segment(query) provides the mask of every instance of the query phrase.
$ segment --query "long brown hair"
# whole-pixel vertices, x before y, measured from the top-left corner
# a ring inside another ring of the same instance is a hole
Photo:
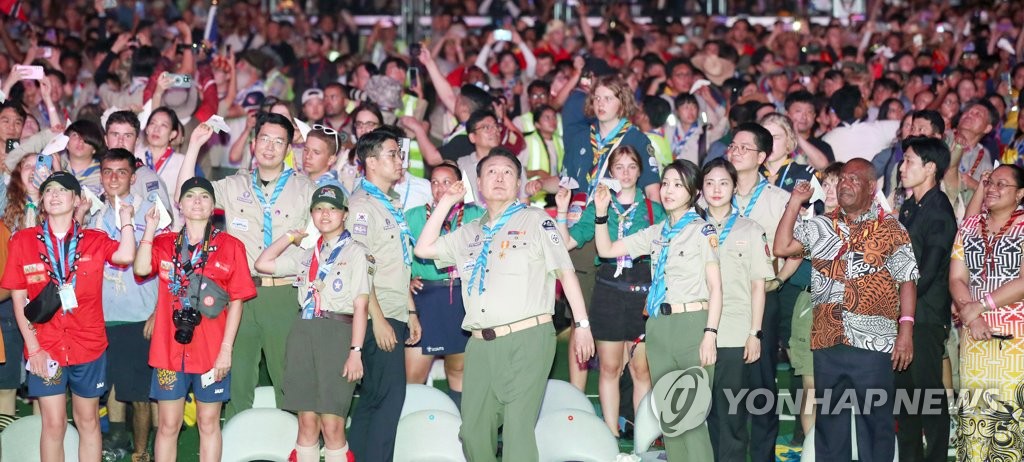
[[[29,199],[28,192],[21,179],[22,167],[26,162],[19,162],[17,166],[11,171],[11,180],[8,186],[7,193],[7,205],[4,211],[2,221],[13,233],[25,228],[37,225],[41,220],[42,216],[41,212],[37,213],[37,218],[36,223],[28,224],[24,223],[26,215],[26,203]]]

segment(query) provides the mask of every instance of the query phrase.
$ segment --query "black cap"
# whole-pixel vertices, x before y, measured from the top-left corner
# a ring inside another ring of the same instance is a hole
[[[181,187],[179,200],[179,202],[186,192],[197,188],[202,189],[208,192],[213,200],[216,202],[214,189],[212,183],[207,179],[200,177],[193,177],[184,182]]]
[[[82,190],[79,181],[70,173],[63,171],[56,171],[43,181],[39,188],[40,193],[44,192],[50,184],[55,183],[60,185],[66,189],[74,191],[76,195],[81,195]]]
[[[347,209],[347,202],[341,189],[334,185],[325,185],[317,188],[313,195],[310,207],[311,209],[317,204],[323,202],[331,205],[338,209]]]

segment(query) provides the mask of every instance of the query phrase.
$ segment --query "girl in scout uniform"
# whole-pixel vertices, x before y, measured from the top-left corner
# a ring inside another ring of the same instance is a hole
[[[230,373],[233,346],[242,314],[243,300],[256,297],[256,288],[249,274],[245,248],[241,241],[227,233],[216,230],[210,222],[215,202],[214,187],[208,180],[196,177],[182,182],[179,207],[186,224],[178,233],[165,233],[154,238],[159,219],[158,207],[153,207],[146,216],[146,227],[134,263],[134,273],[141,278],[157,273],[160,280],[148,364],[154,368],[149,396],[158,402],[158,427],[154,449],[155,461],[176,460],[179,432],[184,412],[184,398],[191,388],[197,402],[197,419],[200,436],[200,460],[219,460],[221,456],[220,420],[222,404],[230,399]]]
[[[646,324],[647,353],[652,381],[655,385],[653,399],[661,400],[658,381],[669,372],[686,369],[698,383],[698,394],[709,395],[717,354],[717,331],[722,309],[722,286],[717,249],[718,241],[715,226],[701,219],[695,207],[695,200],[699,190],[699,171],[692,162],[678,160],[665,167],[660,188],[662,204],[667,214],[667,221],[612,242],[608,229],[608,211],[612,195],[606,185],[599,185],[595,193],[595,240],[599,256],[603,258],[638,257],[650,255],[652,263],[652,282],[645,308],[649,318]],[[666,436],[665,443],[669,460],[714,460],[708,429],[702,421],[693,428],[675,427],[676,436]],[[686,415],[666,415],[662,419],[687,421]],[[691,370],[695,365],[705,369]],[[664,413],[671,412],[663,407]]]
[[[732,396],[749,387],[745,365],[755,363],[761,356],[761,328],[765,304],[765,282],[775,277],[767,247],[767,238],[764,229],[751,219],[739,216],[739,210],[732,205],[738,173],[735,168],[723,158],[712,159],[702,170],[702,195],[708,206],[704,218],[715,227],[721,249],[720,256],[721,273],[730,277],[735,283],[723,288],[723,304],[718,341],[718,357],[712,389],[712,411],[708,418],[708,426],[713,448],[716,452],[716,460],[725,461],[745,460],[749,443],[747,428],[748,415],[742,406],[734,411],[729,409],[726,390],[732,390]]]
[[[619,433],[619,378],[623,368],[624,353],[630,353],[628,364],[633,382],[633,403],[635,408],[651,386],[643,336],[645,323],[643,307],[651,280],[650,265],[645,256],[635,261],[627,256],[613,259],[595,259],[596,277],[590,309],[591,328],[596,341],[600,367],[599,396],[605,421],[614,434]],[[640,231],[647,227],[664,221],[665,213],[661,205],[648,199],[636,185],[643,165],[639,154],[630,146],[620,146],[611,154],[609,172],[620,184],[620,188],[610,204],[614,213],[609,214],[610,237],[615,240]],[[595,231],[594,218],[596,209],[593,202],[587,206],[578,222],[570,230],[567,225],[567,216],[570,198],[570,190],[561,188],[556,196],[557,210],[556,224],[568,249],[577,248],[594,239]]]
[[[320,461],[319,439],[322,431],[325,444],[327,462],[354,461],[346,441],[344,428],[356,383],[363,375],[361,351],[366,330],[371,276],[374,270],[373,259],[366,247],[353,239],[344,227],[347,206],[342,189],[335,185],[325,185],[318,188],[312,197],[311,210],[312,221],[321,235],[313,248],[303,253],[293,252],[281,255],[292,244],[298,245],[306,235],[305,230],[293,230],[278,239],[260,255],[253,266],[260,272],[272,274],[282,271],[301,275],[298,296],[300,319],[294,323],[287,339],[283,409],[298,411],[299,427],[294,455],[297,462]]]
[[[470,333],[461,329],[465,314],[459,273],[456,267],[437,268],[432,260],[416,258],[412,263],[412,279],[410,287],[423,331],[418,347],[405,349],[407,378],[408,383],[425,383],[435,356],[443,356],[450,395],[457,404],[461,403],[464,354]],[[462,181],[462,173],[457,164],[449,160],[435,166],[431,174],[431,190],[434,201],[430,204],[414,208],[406,212],[406,218],[413,236],[419,236],[426,222],[437,207],[437,203],[451,186]],[[474,205],[460,203],[451,210],[441,232],[447,234],[484,215],[484,209]]]

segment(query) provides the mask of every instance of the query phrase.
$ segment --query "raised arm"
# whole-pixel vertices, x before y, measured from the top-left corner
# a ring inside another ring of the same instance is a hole
[[[560,188],[555,196],[557,214],[556,217],[556,226],[562,238],[563,242],[568,250],[574,249],[578,244],[570,234],[567,222],[567,215],[569,206],[571,199],[571,191],[565,188]]]
[[[597,250],[599,256],[603,258],[616,258],[628,255],[629,253],[625,243],[622,239],[612,242],[610,238],[607,221],[609,204],[611,199],[611,193],[606,185],[600,184],[594,192],[595,218],[595,243]],[[600,224],[596,223],[599,219],[604,221]]]
[[[266,274],[274,274],[276,271],[276,260],[284,253],[287,248],[293,244],[297,245],[302,242],[307,233],[303,230],[291,230],[276,240],[268,247],[263,251],[254,263],[254,267],[258,272]]]
[[[426,69],[429,75],[437,95],[437,99],[442,103],[449,112],[454,114],[457,98],[455,91],[440,70],[427,48],[421,47],[419,59]]]
[[[146,225],[142,239],[139,242],[133,265],[133,270],[135,275],[141,277],[146,277],[150,275],[152,270],[152,246],[159,219],[159,212],[156,207],[152,207],[145,217]]]
[[[426,222],[416,243],[414,250],[414,254],[419,258],[431,260],[436,259],[438,255],[436,244],[440,236],[441,230],[451,208],[463,198],[465,194],[465,187],[461,181],[450,186],[446,192],[440,199],[435,210]]]
[[[177,181],[174,187],[174,198],[179,198],[181,193],[180,188],[184,182],[195,175],[195,169],[199,151],[204,144],[212,137],[213,131],[211,127],[204,123],[195,128],[190,138],[189,144],[187,149],[179,171]]]
[[[781,258],[802,255],[804,251],[804,245],[795,239],[794,232],[797,218],[801,211],[803,203],[810,199],[811,193],[810,183],[804,182],[797,185],[794,189],[776,231],[773,248],[775,257]]]
[[[111,255],[110,262],[117,265],[125,266],[133,264],[135,258],[136,246],[134,231],[134,207],[129,204],[122,204],[120,210],[118,211],[122,225],[120,238],[118,247],[115,252]],[[126,231],[125,232],[125,228],[130,228]]]

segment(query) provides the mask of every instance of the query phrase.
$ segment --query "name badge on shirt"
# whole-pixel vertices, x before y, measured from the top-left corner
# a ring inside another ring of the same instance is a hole
[[[78,307],[77,297],[71,284],[62,284],[59,289],[59,295],[62,305],[63,312],[69,312]]]
[[[232,228],[236,229],[240,231],[247,232],[249,229],[249,224],[248,220],[240,218],[234,218],[231,224]]]

